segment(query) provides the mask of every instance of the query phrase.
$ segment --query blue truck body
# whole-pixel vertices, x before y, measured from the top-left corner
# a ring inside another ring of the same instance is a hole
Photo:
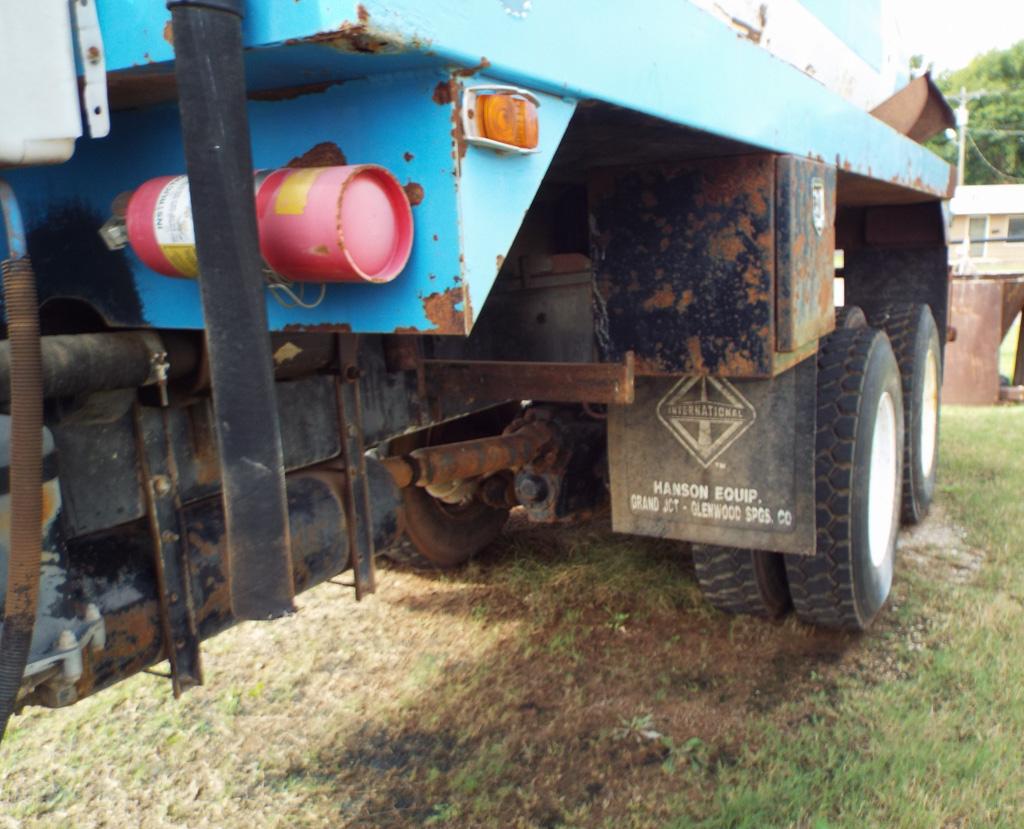
[[[425,332],[467,334],[486,297],[579,102],[599,101],[742,144],[746,148],[818,159],[880,187],[895,186],[922,199],[946,196],[950,183],[950,168],[936,156],[688,3],[671,0],[648,2],[631,14],[605,3],[539,3],[517,11],[516,3],[398,2],[343,4],[303,0],[295,4],[255,3],[245,20],[246,72],[253,99],[249,104],[254,163],[259,168],[279,167],[323,141],[336,145],[350,163],[379,163],[422,188],[422,201],[415,205],[416,234],[413,256],[402,275],[387,286],[332,285],[317,309],[284,308],[267,298],[272,330],[338,326],[359,333]],[[110,137],[80,141],[74,157],[63,166],[12,173],[30,227],[47,222],[49,213],[72,201],[104,218],[115,196],[152,177],[184,170],[177,110],[171,101],[134,109],[141,102],[166,98],[173,75],[170,13],[159,4],[102,2],[98,6],[113,105],[124,95],[134,108],[113,113]],[[486,149],[460,144],[452,129],[459,98],[434,102],[436,86],[451,81],[460,86],[492,82],[520,85],[541,94],[539,153],[525,156],[500,156]],[[129,251],[123,252],[139,296],[139,309],[126,316],[123,309],[103,309],[111,326],[202,328],[197,287],[149,272]],[[429,307],[446,296],[458,312],[439,321]],[[275,101],[272,90],[294,90]]]
[[[0,736],[10,711],[25,704],[66,705],[168,657],[175,693],[202,682],[199,643],[240,619],[286,613],[294,593],[351,568],[358,598],[374,589],[374,554],[400,548],[439,566],[456,566],[496,537],[512,509],[547,524],[609,510],[614,530],[705,544],[701,585],[717,606],[770,616],[795,605],[803,621],[862,630],[888,596],[898,514],[920,518],[934,490],[934,466],[918,475],[921,422],[936,424],[948,294],[943,203],[954,171],[911,136],[946,122],[951,112],[926,77],[892,89],[881,2],[644,0],[627,7],[600,0],[253,0],[175,0],[96,0],[99,40],[75,58],[89,89],[88,65],[104,67],[109,135],[78,138],[70,159],[2,170],[0,208],[24,218],[25,239],[0,237],[9,268],[38,291],[28,314],[4,298],[11,339],[0,342],[0,419],[0,519],[12,519],[7,490],[44,487],[42,596],[20,687],[0,687]],[[412,252],[400,273],[386,284],[328,282],[316,302],[283,302],[259,256],[245,142],[254,169],[380,164],[401,183],[413,217]],[[149,179],[189,172],[200,276],[174,279],[150,269],[123,238],[125,197]],[[535,104],[539,141],[534,149],[468,140],[475,86]],[[840,584],[856,613],[827,606],[802,567],[838,556],[871,586]],[[45,479],[17,467],[12,447],[45,424]],[[829,515],[845,527],[891,522],[887,549],[866,551],[864,538],[823,533]],[[16,599],[27,550],[5,539],[0,544],[0,581]],[[888,459],[887,517],[867,512],[875,456]],[[873,453],[874,427],[856,425],[875,412],[889,412],[890,452]],[[851,377],[851,399],[822,404],[838,376]],[[836,315],[833,291],[838,260],[849,309]],[[822,344],[844,342],[854,357],[837,367]],[[842,505],[822,486],[854,474]],[[204,94],[220,106],[190,120]],[[812,64],[841,51],[836,72]],[[873,78],[873,92],[856,93],[857,78]]]

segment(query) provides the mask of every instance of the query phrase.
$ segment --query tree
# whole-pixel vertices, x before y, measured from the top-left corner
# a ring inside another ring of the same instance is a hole
[[[975,57],[967,67],[951,72],[943,72],[935,81],[955,107],[962,88],[969,93],[987,93],[970,101],[965,179],[966,184],[1024,183],[1024,40],[1005,50],[993,50]],[[940,134],[928,144],[949,162],[955,164],[957,157],[956,141]]]

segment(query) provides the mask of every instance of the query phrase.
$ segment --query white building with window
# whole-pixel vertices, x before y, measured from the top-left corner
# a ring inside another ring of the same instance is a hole
[[[991,274],[1024,273],[1024,184],[1008,185],[979,185],[958,187],[950,204],[952,220],[949,236],[950,262],[957,274]]]

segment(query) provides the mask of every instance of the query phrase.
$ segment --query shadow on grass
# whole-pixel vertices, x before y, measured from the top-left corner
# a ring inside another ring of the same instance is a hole
[[[309,761],[292,767],[268,783],[336,800],[339,826],[650,826],[708,804],[720,770],[742,762],[766,725],[799,726],[837,689],[835,678],[854,660],[863,640],[847,635],[811,630],[790,619],[772,623],[722,615],[702,603],[685,544],[611,535],[604,520],[583,525],[550,531],[516,525],[474,562],[457,572],[420,574],[423,589],[393,600],[416,617],[447,618],[451,636],[480,644],[473,659],[446,659],[441,641],[436,653],[427,652],[412,695],[387,707],[387,713],[336,739],[327,734]]]

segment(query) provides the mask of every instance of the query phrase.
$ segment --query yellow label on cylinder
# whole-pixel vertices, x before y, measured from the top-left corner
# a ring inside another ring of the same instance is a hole
[[[199,272],[195,244],[161,244],[160,248],[169,263],[184,277],[196,277]]]
[[[285,177],[278,189],[275,200],[275,213],[279,215],[302,215],[305,210],[310,190],[314,182],[323,170],[319,168],[307,168],[295,170]]]
[[[198,269],[188,179],[183,175],[170,179],[164,186],[158,196],[153,213],[153,228],[155,239],[168,262],[181,276],[194,277],[198,275]]]

